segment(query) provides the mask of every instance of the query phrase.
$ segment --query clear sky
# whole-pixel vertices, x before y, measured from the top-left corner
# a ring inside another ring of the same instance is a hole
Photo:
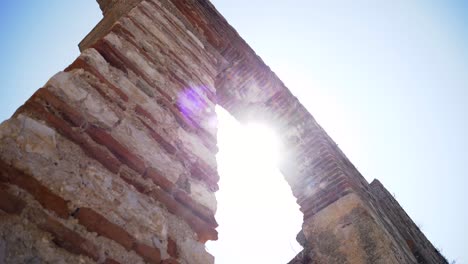
[[[371,0],[339,1],[293,0],[289,1],[269,0],[244,0],[232,1],[212,0],[214,4],[240,34],[278,75],[315,117],[367,179],[378,178],[395,196],[408,213],[433,243],[450,260],[455,260],[459,263],[468,263],[468,195],[466,190],[468,171],[468,31],[468,5],[466,1]],[[55,73],[68,65],[78,54],[77,44],[100,19],[100,11],[94,0],[65,1],[59,0],[38,1],[34,0],[8,1],[0,3],[0,106],[0,120],[6,119],[23,102]],[[249,160],[241,157],[235,159],[247,163],[226,164],[230,158],[250,146],[233,146],[223,142],[235,141],[227,130],[251,131],[241,127],[220,110],[220,162],[221,187],[226,186],[219,194],[218,221],[226,226],[225,232],[221,226],[219,247],[210,242],[209,248],[219,259],[218,263],[285,263],[298,250],[292,241],[299,229],[297,215],[291,214],[291,219],[285,219],[283,207],[297,210],[287,190],[282,189],[281,177],[275,169],[267,166],[254,170],[256,175],[267,176],[277,182],[267,185],[245,171],[231,172],[237,167],[249,166]],[[255,201],[250,207],[241,205],[248,193]],[[232,195],[243,196],[235,204]],[[247,259],[243,252],[257,253]],[[277,186],[272,194],[270,186]],[[234,183],[234,178],[240,178],[240,182]],[[248,217],[242,212],[250,212]]]

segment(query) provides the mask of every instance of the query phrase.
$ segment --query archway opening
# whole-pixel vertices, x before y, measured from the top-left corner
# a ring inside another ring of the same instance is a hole
[[[219,153],[217,154],[218,170],[220,177],[220,189],[216,194],[218,205],[216,216],[218,223],[219,240],[207,244],[208,251],[215,256],[216,262],[225,264],[236,263],[287,263],[303,249],[296,241],[296,236],[302,226],[302,215],[289,186],[277,167],[281,157],[278,135],[264,123],[253,123],[241,124],[225,110],[218,106],[216,110],[218,117],[218,139]]]

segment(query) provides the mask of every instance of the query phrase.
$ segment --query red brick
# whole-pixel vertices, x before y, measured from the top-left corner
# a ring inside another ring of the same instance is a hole
[[[173,115],[175,119],[181,127],[188,131],[193,133],[197,130],[196,126],[181,113],[178,108],[171,103],[166,99],[161,97],[156,99],[156,102],[164,107],[170,111]]]
[[[121,264],[121,263],[113,259],[109,258],[108,258],[102,263],[105,264]]]
[[[202,129],[196,125],[193,121],[183,115],[177,106],[171,103],[165,98],[160,97],[156,99],[156,102],[164,107],[170,111],[173,115],[175,119],[181,127],[188,132],[197,134],[200,138],[205,146],[212,151],[217,152],[218,150],[216,144],[216,139],[207,132]]]
[[[113,67],[117,69],[118,69],[126,74],[128,74],[128,70],[125,62],[113,51],[112,46],[112,45],[108,43],[103,39],[102,39],[93,44],[92,48],[96,49],[107,62]]]
[[[312,216],[323,209],[329,205],[333,203],[342,197],[354,191],[348,188],[345,189],[341,189],[340,191],[332,192],[324,196],[317,199],[311,198],[304,202],[300,209],[304,214],[304,220]]]
[[[218,191],[219,187],[217,183],[219,181],[219,177],[218,173],[209,168],[207,165],[204,165],[199,162],[197,163],[192,165],[191,170],[190,168],[190,173],[193,178],[201,180],[207,183],[209,186],[213,191]]]
[[[189,208],[198,216],[215,227],[217,228],[218,224],[216,221],[212,211],[205,206],[198,203],[193,200],[188,194],[181,190],[176,190],[175,192],[174,190],[174,195],[175,199]]]
[[[0,209],[10,214],[15,214],[19,215],[22,211],[26,205],[24,201],[10,194],[3,189],[0,189]]]
[[[161,262],[161,264],[179,264],[179,263],[176,259],[170,258],[171,259],[166,259]]]
[[[217,36],[220,36],[215,32],[213,27],[209,26],[210,24],[203,21],[199,15],[191,9],[190,5],[189,5],[184,1],[174,1],[174,5],[185,15],[189,22],[197,28],[199,28],[206,38],[208,42],[216,48],[220,48],[228,46],[226,42],[229,38],[223,39]]]
[[[140,117],[141,122],[146,126],[152,138],[160,145],[170,154],[174,154],[178,151],[177,150],[174,146],[164,139],[165,138],[158,133],[149,125],[143,120]],[[154,124],[157,125],[156,121]]]
[[[134,154],[129,151],[124,145],[119,142],[103,129],[97,126],[89,125],[86,129],[86,131],[91,138],[98,143],[104,146],[120,160],[128,165],[128,166],[141,174],[143,174],[145,170],[145,165],[143,161]],[[83,117],[75,110],[67,104],[56,97],[56,96],[46,89],[41,89],[32,97],[37,97],[49,103],[63,114],[65,119],[71,122],[75,126],[81,126],[85,123]]]
[[[149,194],[154,198],[164,204],[169,212],[180,217],[187,222],[198,236],[198,240],[203,243],[209,240],[217,240],[218,236],[217,232],[212,225],[209,224],[194,214],[182,204],[177,201],[171,196],[162,190],[156,189]]]
[[[115,98],[110,92],[109,94],[109,90],[106,85],[100,82],[99,81],[95,76],[90,73],[86,72],[88,73],[81,74],[80,78],[82,76],[87,80],[88,84],[92,87],[107,101],[111,104],[118,106],[121,110],[126,111],[127,108],[125,104],[121,98]]]
[[[65,102],[58,97],[47,88],[41,88],[34,94],[30,100],[42,100],[48,103],[53,107],[58,110],[59,110],[63,117],[65,119],[75,126],[80,127],[86,123],[85,118],[68,103]]]
[[[128,250],[130,250],[135,240],[129,233],[119,226],[111,222],[104,217],[93,210],[89,208],[80,208],[74,215],[79,221],[80,224],[86,227],[89,232],[95,232],[100,235],[107,238],[112,240],[118,243]]]
[[[173,183],[168,180],[157,170],[153,168],[148,168],[145,173],[144,176],[152,180],[156,185],[160,187],[167,192],[171,193],[174,185],[173,184]]]
[[[158,123],[151,114],[147,111],[141,106],[140,105],[136,105],[134,110],[135,112],[136,113],[150,120],[154,125],[158,125]]]
[[[138,53],[144,56],[146,61],[155,64],[156,62],[155,58],[151,56],[153,55],[148,54],[147,50],[143,48],[137,43],[135,38],[133,34],[122,25],[122,24],[118,22],[113,25],[112,30],[114,33],[118,35],[124,39],[128,42],[132,44],[132,46],[136,49]]]
[[[88,72],[90,73],[97,78],[97,79],[108,87],[118,95],[123,101],[128,102],[129,98],[128,97],[122,90],[118,88],[109,81],[96,69],[86,62],[85,62],[83,58],[79,57],[70,65],[65,69],[66,72],[71,71],[75,69],[83,69]]]
[[[174,258],[178,258],[179,255],[177,245],[175,241],[170,237],[168,237],[167,248],[167,252],[170,256]]]
[[[143,160],[133,153],[125,146],[115,139],[112,135],[101,128],[90,124],[86,131],[96,142],[104,146],[112,153],[121,161],[134,170],[141,174],[145,173],[145,164]]]
[[[214,190],[218,190],[217,184],[219,177],[218,173],[212,169],[204,163],[199,160],[196,164],[192,165],[192,176],[196,178],[204,181],[208,183]],[[183,163],[189,161],[188,155],[182,150],[178,152],[176,148],[174,147],[155,131],[145,121],[140,119],[142,122],[148,129],[150,133],[154,140],[160,144],[169,154],[175,154]],[[144,111],[143,109],[139,111]]]
[[[141,193],[146,194],[150,191],[150,186],[146,186],[149,185],[142,181],[142,179],[139,174],[136,173],[132,171],[132,172],[124,170],[120,171],[120,177],[127,183],[135,187],[136,190]]]
[[[96,160],[113,173],[117,173],[121,163],[110,153],[102,147],[94,144],[82,134],[76,131],[64,120],[45,110],[45,107],[41,105],[38,101],[44,101],[40,97],[42,93],[36,93],[19,111],[23,111],[30,112],[34,115],[43,120],[50,126],[54,128],[62,135],[81,147],[88,156]],[[80,120],[80,116],[76,119]]]
[[[193,128],[195,133],[201,138],[205,139],[209,142],[216,142],[216,136],[210,133],[204,128],[197,124],[199,123],[195,121],[190,117],[194,116],[194,115],[191,111],[176,103],[173,104],[173,105],[177,112],[181,114],[187,122],[191,124]],[[187,115],[182,114],[185,112],[188,112]]]
[[[4,162],[0,160],[0,181],[7,182],[11,184],[15,185],[23,189],[32,195],[43,207],[56,213],[59,217],[64,218],[68,218],[69,215],[67,203],[64,199],[54,193],[44,186],[36,179],[32,176],[28,175],[21,171],[15,168],[10,166]]]
[[[161,259],[161,255],[159,249],[140,243],[136,242],[138,243],[135,243],[133,248],[135,252],[139,255],[146,261],[149,263],[154,264],[160,264]]]
[[[415,243],[414,241],[410,239],[406,239],[406,242],[411,251],[414,252],[416,248]]]
[[[53,242],[58,246],[70,252],[75,254],[79,254],[87,256],[96,261],[100,260],[99,259],[99,251],[96,245],[86,239],[82,237],[77,233],[69,229],[63,225],[49,216],[48,217],[45,213],[42,220],[35,219],[33,220],[38,222],[38,227],[43,230],[52,234],[53,238]]]
[[[217,138],[215,137],[211,134],[202,129],[200,129],[196,132],[198,136],[202,141],[203,145],[208,148],[208,149],[214,153],[217,153],[219,150],[217,146]]]
[[[127,58],[125,54],[123,54],[121,50],[118,49],[113,45],[109,43],[104,39],[103,39],[92,46],[110,63],[110,64],[126,73],[130,70],[140,77],[142,79],[149,84],[163,96],[168,100],[172,99],[167,93],[155,85],[153,80],[135,63],[131,60]]]

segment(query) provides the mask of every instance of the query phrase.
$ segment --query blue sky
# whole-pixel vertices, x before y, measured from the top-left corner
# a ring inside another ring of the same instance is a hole
[[[317,119],[366,178],[370,181],[374,178],[380,179],[434,244],[450,259],[462,263],[468,263],[467,193],[468,157],[468,103],[468,4],[463,1],[409,1],[405,0],[383,1],[345,0],[318,1],[312,0],[271,1],[249,0],[229,1],[213,0],[212,2],[241,35],[277,74]],[[49,0],[46,5],[39,1],[4,1],[0,9],[0,88],[0,120],[8,118],[16,108],[55,73],[67,66],[78,54],[77,44],[100,19],[100,10],[93,0],[67,1]]]

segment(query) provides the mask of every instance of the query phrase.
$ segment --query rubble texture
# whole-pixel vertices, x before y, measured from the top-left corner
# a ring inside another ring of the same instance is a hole
[[[55,75],[6,121],[0,127],[0,263],[214,263],[214,257],[205,251],[204,242],[217,239],[215,214],[217,205],[214,193],[218,190],[216,127],[215,105],[219,104],[241,121],[254,119],[268,122],[281,136],[285,158],[280,167],[304,215],[303,229],[297,238],[305,248],[291,263],[441,263],[445,261],[379,182],[369,185],[310,114],[207,0],[129,0],[97,0],[105,17],[80,44],[81,54],[69,67]]]

